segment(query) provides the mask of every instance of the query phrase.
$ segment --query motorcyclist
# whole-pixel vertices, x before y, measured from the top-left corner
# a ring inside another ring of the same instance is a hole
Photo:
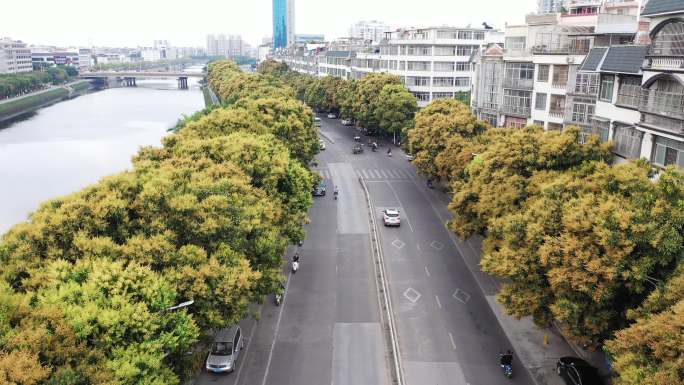
[[[293,256],[293,262],[299,262],[300,256],[298,252],[296,252]]]
[[[508,351],[504,354],[500,354],[500,365],[503,367],[512,365],[513,355],[513,354],[511,350],[506,350]]]
[[[388,148],[387,152],[388,156],[391,156],[391,148]]]
[[[337,199],[339,194],[339,189],[337,185],[334,188],[334,198]]]

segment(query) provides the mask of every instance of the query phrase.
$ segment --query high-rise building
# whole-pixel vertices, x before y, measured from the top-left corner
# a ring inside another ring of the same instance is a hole
[[[538,9],[537,13],[540,14],[558,13],[562,11],[568,1],[569,0],[537,0]]]
[[[359,39],[361,39],[377,43],[384,38],[384,33],[390,31],[391,28],[382,22],[375,20],[370,21],[361,21],[354,24],[349,28],[349,37]]]
[[[285,48],[295,43],[295,30],[294,7],[294,0],[273,0],[273,48],[278,49]]]
[[[31,51],[24,42],[4,38],[0,40],[0,74],[13,73],[28,72],[33,70]]]
[[[216,35],[207,35],[207,54],[210,56],[217,56],[232,57],[244,55],[248,47],[246,43],[240,35],[231,35],[220,34]]]

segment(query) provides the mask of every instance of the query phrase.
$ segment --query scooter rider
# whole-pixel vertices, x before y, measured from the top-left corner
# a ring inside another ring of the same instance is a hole
[[[388,148],[387,152],[388,156],[392,157],[390,156],[392,155],[391,148]]]
[[[334,188],[334,199],[337,200],[338,198],[339,193],[339,189],[337,185]]]
[[[500,357],[500,363],[501,367],[512,366],[513,357],[513,353],[509,349],[505,354],[501,354]]]

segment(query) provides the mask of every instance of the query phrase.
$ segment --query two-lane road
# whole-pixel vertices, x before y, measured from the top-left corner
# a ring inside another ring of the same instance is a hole
[[[407,385],[438,385],[447,384],[466,385],[533,384],[527,372],[515,361],[513,380],[506,379],[498,365],[498,353],[512,348],[486,300],[484,293],[470,272],[438,212],[439,206],[443,204],[435,199],[435,192],[426,187],[425,180],[417,176],[415,169],[395,146],[392,158],[386,155],[387,144],[376,152],[367,151],[359,155],[350,155],[355,129],[341,126],[338,121],[323,119],[323,133],[335,139],[335,150],[345,152],[358,177],[363,178],[368,187],[378,224],[382,227],[382,209],[399,208],[402,220],[401,228],[380,228],[382,249],[384,253],[395,317],[397,322],[404,372]]]

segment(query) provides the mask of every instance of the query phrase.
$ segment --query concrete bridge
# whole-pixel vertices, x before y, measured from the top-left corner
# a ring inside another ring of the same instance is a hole
[[[136,79],[141,78],[177,78],[179,88],[184,89],[188,88],[187,80],[189,77],[202,78],[206,77],[206,73],[175,72],[165,71],[98,71],[96,72],[83,72],[79,74],[79,77],[85,79],[97,79],[118,78],[122,79],[125,86],[136,86]]]

